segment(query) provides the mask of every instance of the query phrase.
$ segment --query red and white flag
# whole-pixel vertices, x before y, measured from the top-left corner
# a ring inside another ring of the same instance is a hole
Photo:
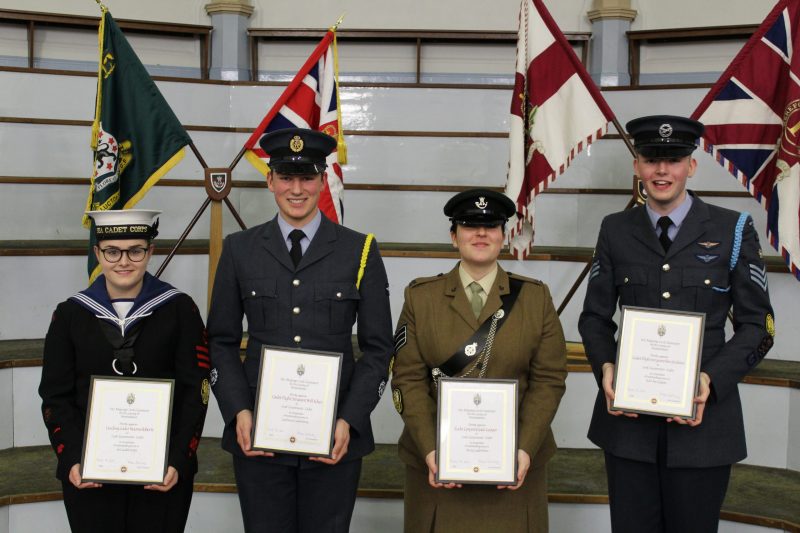
[[[513,254],[520,259],[526,256],[533,241],[535,196],[547,188],[552,181],[566,170],[573,158],[592,142],[606,133],[608,123],[614,115],[570,45],[540,0],[522,0],[519,19],[515,84],[511,105],[509,166],[505,194],[516,203],[518,212],[523,216],[512,221],[508,242]]]
[[[800,280],[800,0],[780,0],[709,92],[691,116],[707,126],[699,144],[745,186],[767,211],[767,234],[772,245],[780,252],[793,274]]]
[[[335,32],[331,29],[326,34],[289,85],[262,120],[245,144],[245,158],[265,175],[269,172],[269,156],[260,147],[259,140],[266,133],[281,129],[297,127],[318,130],[338,139],[338,147],[327,158],[327,181],[320,197],[319,208],[331,221],[342,223],[342,210],[343,175],[340,164],[346,164],[346,149],[341,128],[341,118],[339,106],[337,73],[335,68],[336,54]]]

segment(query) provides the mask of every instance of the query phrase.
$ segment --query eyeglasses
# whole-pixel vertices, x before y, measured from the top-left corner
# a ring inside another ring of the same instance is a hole
[[[140,247],[135,247],[124,250],[112,247],[106,248],[99,248],[105,260],[111,263],[118,263],[121,259],[124,252],[131,262],[141,262],[146,256],[148,249]]]

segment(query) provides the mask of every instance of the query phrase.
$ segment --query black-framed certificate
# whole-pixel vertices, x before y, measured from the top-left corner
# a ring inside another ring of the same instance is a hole
[[[254,417],[252,448],[258,450],[331,458],[338,401],[338,392],[342,361],[342,353],[303,350],[263,345]]]
[[[440,378],[438,384],[437,443],[437,468],[436,481],[442,483],[516,485],[517,465],[517,392],[518,384],[516,380],[500,380],[453,378]]]
[[[174,379],[144,379],[125,377],[92,376],[90,387],[81,464],[81,476],[83,481],[131,484],[162,484],[166,473],[173,397]]]
[[[694,418],[696,409],[694,401],[698,387],[703,340],[705,314],[701,313],[623,306],[614,384],[615,398],[611,409],[668,417]]]

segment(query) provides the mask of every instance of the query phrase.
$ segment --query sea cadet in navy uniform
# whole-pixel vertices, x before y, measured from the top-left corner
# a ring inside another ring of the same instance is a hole
[[[696,121],[674,116],[649,116],[629,122],[626,128],[633,137],[637,156],[632,164],[647,193],[646,205],[607,216],[602,222],[578,327],[599,388],[588,437],[605,451],[613,532],[716,532],[721,509],[732,464],[747,457],[738,383],[765,355],[773,344],[774,322],[768,292],[766,270],[751,216],[708,204],[685,188],[697,165],[691,154],[704,126]],[[616,350],[614,313],[619,305],[699,312],[706,314],[696,419],[687,420],[609,411]],[[725,339],[726,317],[732,307],[734,335]]]
[[[317,209],[326,176],[325,158],[336,146],[333,137],[307,129],[284,129],[265,135],[259,144],[271,158],[267,183],[278,205],[279,214],[269,222],[226,237],[216,275],[208,324],[212,363],[212,385],[225,422],[223,448],[232,453],[245,529],[249,532],[347,532],[352,514],[363,457],[375,449],[369,416],[384,390],[393,347],[387,277],[375,240],[330,221]],[[325,459],[252,451],[251,446],[253,411],[262,344],[344,353],[332,459]],[[249,338],[244,363],[239,354],[243,315],[247,320]],[[351,334],[357,318],[358,343],[363,354],[358,361],[354,360]]]
[[[88,533],[109,532],[178,533],[184,530],[193,493],[193,479],[197,469],[196,452],[203,426],[210,392],[209,377],[210,362],[203,323],[199,311],[190,297],[145,271],[154,249],[151,240],[157,235],[158,211],[136,210],[88,211],[95,222],[97,243],[94,250],[103,273],[88,288],[57,305],[45,341],[40,391],[44,421],[58,461],[56,476],[62,483],[64,502],[72,532]],[[162,483],[148,486],[89,482],[81,478],[81,459],[90,384],[92,375],[175,379],[166,474]]]

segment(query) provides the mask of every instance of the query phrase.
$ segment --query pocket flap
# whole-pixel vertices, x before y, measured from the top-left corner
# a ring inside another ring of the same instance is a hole
[[[261,298],[265,297],[269,298],[273,298],[277,297],[277,282],[275,279],[267,278],[244,280],[240,283],[241,299],[256,298]]]
[[[360,299],[360,295],[354,283],[331,282],[333,283],[318,283],[315,288],[315,300],[356,300]]]
[[[630,266],[626,267],[617,268],[614,275],[615,279],[615,284],[619,286],[624,285],[643,285],[647,283],[647,273],[645,269],[641,267]]]
[[[686,268],[683,270],[682,283],[682,287],[701,287],[709,289],[713,287],[728,287],[728,271],[723,269],[708,269]]]

